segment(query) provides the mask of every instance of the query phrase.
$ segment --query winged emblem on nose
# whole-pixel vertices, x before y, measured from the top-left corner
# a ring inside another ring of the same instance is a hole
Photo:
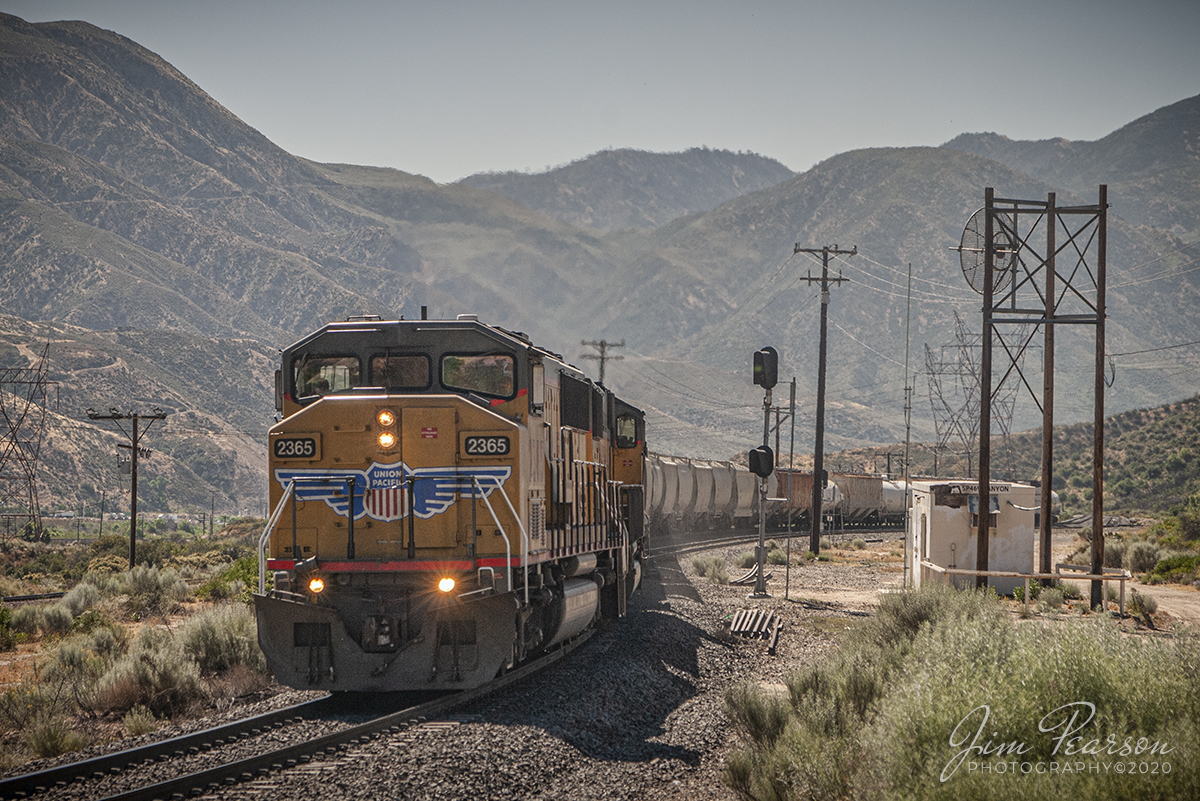
[[[408,514],[408,485],[412,484],[412,510],[417,518],[428,519],[447,510],[459,497],[484,499],[503,486],[513,470],[508,466],[410,468],[403,463],[387,464],[373,463],[369,469],[361,470],[306,468],[277,468],[274,472],[275,479],[283,489],[294,480],[296,501],[322,501],[338,515],[344,517],[353,502],[354,519],[368,517],[386,522],[403,518]]]

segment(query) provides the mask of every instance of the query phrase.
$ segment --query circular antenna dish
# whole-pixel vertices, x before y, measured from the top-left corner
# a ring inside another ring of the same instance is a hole
[[[984,294],[984,273],[986,237],[985,233],[986,209],[981,208],[972,215],[964,228],[959,249],[962,272],[971,288],[979,294]],[[1015,237],[1015,222],[1010,214],[997,213],[993,223],[992,243],[994,255],[993,268],[993,293],[1005,288],[1012,282],[1015,271],[1017,248]]]

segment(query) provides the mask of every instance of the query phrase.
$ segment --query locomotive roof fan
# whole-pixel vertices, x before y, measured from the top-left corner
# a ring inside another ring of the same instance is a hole
[[[986,208],[979,208],[969,219],[965,226],[959,247],[960,261],[963,274],[972,289],[982,295],[984,291],[984,273],[986,234]],[[1013,280],[1018,249],[1015,231],[1015,221],[1011,215],[1001,213],[995,214],[992,237],[994,255],[993,274],[993,293],[998,292],[1006,288]]]

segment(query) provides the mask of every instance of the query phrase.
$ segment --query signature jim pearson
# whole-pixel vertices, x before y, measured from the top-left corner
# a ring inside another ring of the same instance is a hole
[[[1089,702],[1071,702],[1049,712],[1039,721],[1038,728],[1041,733],[1058,733],[1052,739],[1054,746],[1050,756],[1102,755],[1123,756],[1147,754],[1168,754],[1176,749],[1156,740],[1151,744],[1147,738],[1126,737],[1122,740],[1110,733],[1105,737],[1097,735],[1088,739],[1078,733],[1090,724],[1096,713],[1096,706]],[[1020,741],[994,742],[991,738],[984,740],[991,713],[989,705],[980,705],[966,714],[951,733],[949,743],[952,748],[960,748],[943,768],[940,778],[942,782],[947,781],[967,759],[973,756],[984,757],[1023,755],[1032,750],[1032,746]],[[972,734],[971,727],[975,719],[979,721]],[[999,737],[999,732],[992,731],[992,737]]]

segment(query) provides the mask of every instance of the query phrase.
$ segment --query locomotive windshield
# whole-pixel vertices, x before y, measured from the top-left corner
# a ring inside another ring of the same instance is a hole
[[[429,388],[431,381],[430,359],[424,355],[374,355],[370,361],[371,385],[394,390],[423,390]]]
[[[360,359],[356,356],[330,356],[310,357],[306,355],[293,361],[293,369],[297,398],[301,399],[318,397],[333,392],[350,389],[360,384]]]
[[[508,354],[484,354],[482,355],[448,355],[441,358],[441,383],[445,388],[472,392],[504,398],[512,398],[515,388],[515,358]]]

